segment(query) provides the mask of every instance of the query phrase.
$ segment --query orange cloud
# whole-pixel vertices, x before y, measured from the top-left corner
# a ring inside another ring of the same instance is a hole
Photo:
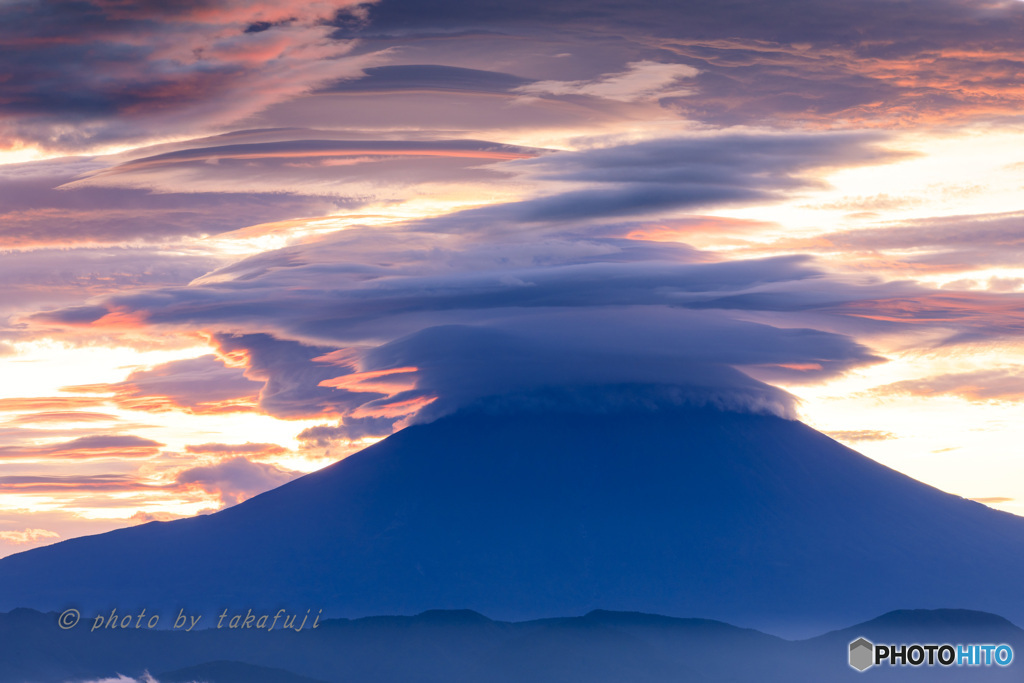
[[[96,435],[81,437],[66,442],[37,446],[0,446],[0,460],[9,459],[35,459],[39,460],[54,459],[92,460],[96,459],[147,458],[157,455],[164,444],[132,435]]]
[[[1024,372],[1019,368],[994,368],[970,372],[945,374],[914,380],[906,380],[877,387],[870,392],[877,395],[900,395],[923,396],[945,395],[956,396],[974,402],[1001,401],[1024,401]]]
[[[313,358],[313,362],[325,363],[351,369],[354,371],[357,370],[360,359],[358,353],[355,349],[342,348],[320,356]]]
[[[220,457],[241,455],[255,458],[287,454],[287,449],[277,444],[267,443],[256,443],[248,442],[244,444],[209,443],[196,445],[187,445],[184,450],[188,453],[198,455],[208,455]]]
[[[829,436],[839,441],[852,442],[875,441],[889,440],[897,438],[895,434],[886,431],[872,430],[845,430],[824,432]]]
[[[42,539],[55,539],[60,538],[60,534],[49,530],[33,528],[27,528],[21,531],[0,531],[0,541],[17,545],[26,545]]]
[[[415,378],[409,375],[419,372],[417,367],[401,367],[400,368],[354,373],[319,382],[319,386],[337,388],[355,392],[382,393],[388,395],[410,390],[415,387]]]
[[[28,398],[8,398],[0,399],[0,412],[14,412],[44,410],[69,410],[100,406],[107,403],[107,399],[98,397],[30,397]]]
[[[841,305],[838,310],[847,315],[875,320],[919,324],[954,323],[961,327],[998,328],[1008,331],[1024,331],[1024,298],[1016,294],[1000,294],[960,292],[948,294],[927,294],[916,297],[900,297],[860,300]]]
[[[662,242],[698,241],[703,242],[712,241],[717,244],[737,242],[736,237],[779,228],[778,224],[770,222],[714,216],[696,216],[681,220],[661,221],[634,227],[625,235],[626,239]]]
[[[145,512],[140,510],[136,512],[129,518],[132,524],[143,524],[155,521],[165,522],[187,517],[190,515],[183,515],[166,512]]]
[[[416,412],[435,401],[437,397],[420,397],[400,401],[379,403],[375,401],[361,406],[351,413],[352,417],[358,418],[369,417],[402,417]]]
[[[91,475],[34,476],[30,475],[0,477],[0,491],[23,493],[51,493],[65,495],[80,492],[105,491],[122,493],[144,491],[148,493],[164,487],[144,484],[132,476],[120,475],[102,475]],[[120,503],[124,503],[124,499],[117,499]]]
[[[878,128],[896,125],[935,125],[961,123],[977,119],[1018,115],[1024,103],[1024,86],[1017,77],[1023,63],[1019,53],[991,44],[966,45],[886,50],[885,44],[859,41],[846,46],[830,41],[821,44],[780,42],[738,38],[710,39],[673,39],[652,39],[658,47],[672,51],[698,68],[725,76],[717,83],[706,83],[697,100],[677,102],[681,109],[699,106],[701,111],[746,112],[752,118],[770,117],[831,128],[839,124]],[[780,97],[779,88],[788,85],[793,92],[786,106],[776,108]]]
[[[38,413],[21,415],[6,422],[13,424],[61,423],[69,422],[85,422],[118,421],[119,417],[105,413],[73,411],[50,411]]]

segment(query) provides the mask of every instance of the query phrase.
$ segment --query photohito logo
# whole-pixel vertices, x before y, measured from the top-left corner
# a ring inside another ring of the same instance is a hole
[[[1005,644],[900,644],[876,645],[862,637],[849,643],[849,665],[860,672],[884,663],[890,666],[937,666],[1008,666],[1013,660],[1013,648]]]

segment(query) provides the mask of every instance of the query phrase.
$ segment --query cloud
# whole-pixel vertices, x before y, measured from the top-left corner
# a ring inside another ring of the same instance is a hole
[[[104,422],[121,420],[117,416],[105,413],[77,411],[46,411],[37,413],[22,415],[5,421],[9,424],[65,423],[72,422]]]
[[[265,193],[235,192],[193,192],[169,185],[162,194],[135,188],[86,186],[86,178],[116,169],[118,157],[44,161],[0,166],[0,249],[53,249],[34,256],[23,253],[4,255],[5,270],[29,274],[32,261],[63,262],[60,269],[49,268],[34,276],[45,281],[57,279],[54,273],[74,273],[87,264],[94,269],[103,269],[104,260],[119,268],[134,257],[135,272],[159,272],[172,260],[179,270],[200,269],[194,276],[214,266],[212,256],[169,254],[162,250],[98,249],[102,246],[164,243],[182,238],[218,234],[250,226],[294,217],[329,214],[352,204],[341,199],[279,194],[280,186]],[[84,260],[80,265],[63,249],[70,245],[95,248],[91,251],[77,251],[73,256]]]
[[[895,439],[896,435],[890,432],[877,430],[852,430],[844,431],[827,431],[826,434],[839,441],[855,443],[869,441],[879,441]]]
[[[91,296],[101,296],[136,287],[184,285],[218,265],[219,259],[199,254],[168,253],[162,250],[113,248],[109,249],[41,249],[30,252],[0,251],[0,286],[5,290],[0,306],[0,315],[18,314],[50,307],[74,305]]]
[[[655,339],[643,349],[615,349],[614,338],[595,339],[595,330],[604,329],[564,319],[562,329],[551,329],[537,320],[529,336],[498,331],[469,326],[447,326],[431,328],[375,349],[367,358],[369,366],[401,365],[415,360],[420,370],[416,390],[364,405],[361,410],[370,414],[391,404],[430,397],[437,399],[419,409],[417,420],[428,421],[460,409],[483,407],[488,410],[522,409],[603,411],[622,407],[646,410],[683,405],[714,405],[721,408],[749,412],[767,412],[792,417],[794,405],[790,395],[752,379],[722,363],[700,362],[685,350],[671,351],[671,338]],[[654,327],[644,330],[619,321],[628,334],[644,337],[646,333],[657,333]]]
[[[129,187],[179,193],[235,193],[240,208],[245,209],[246,193],[285,193],[341,197],[333,202],[350,209],[370,201],[400,197],[398,188],[428,184],[462,184],[509,177],[493,168],[496,162],[533,158],[545,150],[473,140],[404,141],[382,140],[378,141],[315,139],[293,139],[186,148],[151,156],[142,156],[96,171],[63,185],[61,189],[79,189],[105,187]],[[285,206],[299,204],[293,200],[281,202]]]
[[[56,458],[74,460],[114,459],[126,458],[131,459],[148,458],[156,455],[164,444],[132,435],[108,434],[98,434],[76,438],[65,442],[39,446],[0,446],[0,460],[15,459],[49,459]]]
[[[817,251],[851,254],[861,253],[874,262],[923,273],[940,273],[976,270],[988,266],[1016,266],[1024,254],[1024,213],[1019,212],[992,214],[930,217],[870,228],[827,233],[805,241],[804,245]],[[779,246],[800,247],[799,241],[783,241]]]
[[[218,457],[235,456],[244,456],[251,459],[285,454],[288,450],[278,444],[266,443],[257,443],[248,442],[241,444],[208,443],[195,445],[187,445],[184,450],[191,455],[210,455]]]
[[[74,492],[101,491],[118,493],[156,490],[157,486],[142,483],[135,476],[110,474],[84,475],[14,475],[0,476],[0,491],[13,492],[47,493],[63,495]]]
[[[899,395],[922,396],[949,395],[975,402],[1002,401],[1019,401],[1024,399],[1024,372],[1015,367],[1002,367],[967,372],[943,374],[914,380],[906,380],[877,387],[871,390],[872,395]]]
[[[133,524],[143,524],[155,521],[162,522],[172,521],[176,519],[181,519],[189,516],[165,512],[150,512],[138,511],[129,518]]]
[[[383,437],[391,434],[398,417],[366,417],[360,418],[347,416],[335,426],[327,425],[319,425],[305,429],[296,436],[299,440],[318,447],[325,447],[342,440],[351,441],[360,439],[364,437]]]
[[[161,10],[156,3],[59,0],[55,2],[32,1],[0,4],[0,41],[5,45],[0,70],[12,75],[4,82],[5,96],[0,106],[0,129],[11,142],[53,149],[77,149],[116,142],[180,135],[182,131],[216,127],[253,113],[272,103],[304,92],[321,83],[358,75],[367,58],[345,58],[352,45],[328,38],[331,29],[322,22],[344,12],[356,17],[362,10],[352,2],[277,3],[222,0],[168,5]]]
[[[430,262],[446,274],[421,275],[418,263],[410,276],[349,277],[349,266],[334,260],[329,245],[318,244],[316,264],[302,259],[288,266],[247,273],[240,288],[229,280],[218,280],[206,286],[118,303],[156,318],[163,324],[275,325],[286,335],[310,336],[344,345],[361,344],[361,370],[328,362],[330,347],[305,345],[264,335],[216,335],[223,354],[237,354],[249,377],[266,382],[259,399],[260,409],[278,416],[317,416],[332,412],[339,415],[393,417],[411,413],[448,384],[411,394],[403,389],[412,374],[419,390],[439,361],[430,336],[404,342],[403,352],[385,362],[371,351],[384,334],[392,339],[432,328],[451,335],[451,347],[465,338],[469,344],[458,357],[444,361],[482,379],[474,400],[492,375],[489,367],[467,368],[478,357],[502,373],[503,356],[487,346],[476,349],[473,334],[523,340],[515,362],[527,367],[534,352],[550,357],[553,381],[582,382],[588,373],[604,382],[635,383],[680,379],[698,363],[757,367],[760,372],[791,379],[831,377],[857,365],[878,361],[868,350],[845,337],[811,329],[783,329],[735,320],[715,308],[788,308],[796,311],[824,300],[833,305],[852,294],[837,287],[834,298],[816,272],[804,266],[801,259],[771,259],[736,263],[684,264],[610,261],[501,271],[450,271],[441,257]],[[616,368],[632,367],[632,374],[606,371],[601,357],[617,349]],[[315,273],[321,288],[315,291],[293,288],[306,279],[306,268]],[[664,361],[679,363],[678,378],[653,370]],[[429,347],[422,357],[417,348],[421,340]],[[558,370],[572,367],[576,373],[564,376]],[[590,365],[576,359],[594,355]],[[336,289],[322,289],[327,282],[334,282]],[[492,390],[507,389],[499,380]]]
[[[645,215],[703,207],[776,200],[795,191],[820,186],[821,182],[805,174],[812,169],[888,162],[906,155],[878,147],[881,137],[868,134],[846,134],[802,135],[727,135],[662,139],[587,150],[555,153],[507,165],[535,180],[586,184],[586,189],[577,189],[465,214],[468,219],[479,213],[481,219],[506,217],[520,221],[557,221]]]
[[[837,305],[836,309],[846,315],[905,327],[929,328],[947,333],[938,346],[1017,339],[1024,330],[1024,296],[1018,293],[1001,294],[982,292],[942,292],[925,290],[909,296],[867,297]]]
[[[485,44],[503,56],[524,49],[516,43],[529,42],[535,54],[560,55],[577,70],[591,72],[555,81],[584,87],[639,61],[672,63],[700,72],[687,82],[687,91],[666,104],[682,115],[715,125],[770,123],[781,126],[846,124],[872,126],[957,122],[1017,116],[1024,92],[1012,85],[1021,62],[1016,41],[1024,25],[1024,9],[1018,2],[986,2],[982,0],[916,0],[900,3],[872,0],[861,3],[836,3],[825,0],[787,0],[784,4],[742,0],[725,5],[709,0],[681,4],[655,0],[598,6],[580,0],[555,4],[536,1],[509,3],[451,2],[442,10],[413,0],[385,0],[370,8],[365,25],[339,30],[339,37],[372,36],[378,44],[402,45],[412,39],[445,33],[449,41],[437,51],[458,56],[471,54],[480,69],[489,64]],[[516,64],[535,67],[538,61],[550,70],[570,70],[548,61],[520,58]],[[522,72],[541,81],[556,80]]]
[[[346,79],[319,89],[318,92],[386,93],[408,91],[473,92],[511,93],[533,81],[503,72],[430,64],[398,64],[365,68],[362,77],[355,79]]]
[[[253,463],[242,457],[234,457],[217,464],[190,468],[179,473],[176,477],[176,483],[182,486],[199,488],[207,493],[215,495],[227,506],[233,505],[272,488],[279,486],[301,475],[301,473],[287,470],[268,464]]]
[[[627,64],[626,70],[618,73],[606,74],[597,79],[570,81],[538,81],[517,87],[516,92],[531,95],[580,95],[626,101],[656,99],[662,97],[677,97],[692,94],[692,90],[681,85],[680,80],[693,78],[699,73],[697,69],[684,64],[661,63],[645,60]]]
[[[263,383],[247,378],[244,370],[236,367],[226,367],[214,354],[195,358],[173,361],[156,366],[151,369],[134,371],[121,383],[81,385],[64,387],[63,391],[100,394],[113,394],[108,400],[122,408],[152,412],[164,412],[172,410],[182,410],[195,414],[212,414],[254,411]]]
[[[55,539],[60,538],[60,534],[49,530],[33,528],[27,528],[20,531],[0,531],[0,542],[18,545],[27,545],[43,539]]]
[[[72,410],[80,408],[96,407],[106,403],[106,399],[95,397],[75,397],[61,396],[57,397],[0,398],[0,411],[10,412],[42,410]]]
[[[562,153],[509,162],[524,179],[590,186],[601,199],[580,199],[579,190],[390,227],[352,228],[332,235],[241,260],[181,287],[146,290],[36,316],[43,323],[96,329],[157,326],[207,332],[246,379],[260,382],[258,409],[277,417],[404,418],[413,414],[436,415],[495,396],[571,386],[597,392],[599,386],[642,387],[638,404],[708,403],[793,415],[792,399],[735,371],[770,380],[819,381],[880,358],[844,335],[787,322],[783,327],[741,320],[743,313],[829,311],[871,297],[921,293],[918,287],[872,283],[857,286],[827,278],[803,256],[720,262],[689,247],[618,238],[627,226],[564,222],[615,213],[607,203],[619,203],[628,214],[634,192],[665,191],[671,207],[788,195],[812,184],[803,175],[807,170],[890,159],[893,153],[879,149],[877,135],[747,135],[677,138]],[[172,394],[174,406],[187,406],[192,391],[144,391],[135,387],[149,376],[136,372],[122,384],[84,389],[112,391],[120,402]],[[342,437],[344,423],[307,436],[323,441]],[[527,234],[516,228],[524,219],[534,223]],[[447,356],[445,346],[464,349],[459,357]],[[463,383],[452,367],[476,378]],[[638,199],[644,211],[659,207]],[[547,386],[537,368],[550,372]]]
[[[330,414],[344,414],[365,401],[383,396],[380,392],[339,389],[323,385],[324,381],[335,380],[343,374],[351,374],[351,370],[318,360],[332,349],[306,345],[289,340],[281,340],[265,334],[238,335],[218,334],[214,338],[223,353],[233,355],[246,365],[246,376],[266,382],[259,394],[258,408],[272,415],[287,419],[318,417]]]

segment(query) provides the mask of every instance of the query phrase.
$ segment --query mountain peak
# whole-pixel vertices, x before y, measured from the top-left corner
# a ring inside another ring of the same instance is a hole
[[[133,608],[219,612],[224,609],[323,610],[323,618],[468,609],[494,620],[513,621],[587,613],[596,609],[715,619],[789,636],[809,635],[903,607],[942,608],[956,594],[961,607],[1000,613],[1023,620],[1024,521],[930,488],[860,455],[800,423],[768,415],[683,407],[657,412],[484,414],[460,413],[410,427],[342,461],[216,514],[78,539],[0,559],[0,609],[24,606],[47,610]]]

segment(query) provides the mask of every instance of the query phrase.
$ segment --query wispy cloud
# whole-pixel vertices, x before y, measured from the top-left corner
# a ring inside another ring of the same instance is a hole
[[[69,441],[39,446],[0,446],[0,460],[19,459],[65,459],[74,460],[147,458],[156,455],[164,444],[148,439],[132,435],[110,434],[97,434],[80,437]]]
[[[18,545],[23,545],[44,539],[55,539],[60,538],[60,534],[49,530],[33,528],[27,528],[20,531],[0,531],[0,542]]]

